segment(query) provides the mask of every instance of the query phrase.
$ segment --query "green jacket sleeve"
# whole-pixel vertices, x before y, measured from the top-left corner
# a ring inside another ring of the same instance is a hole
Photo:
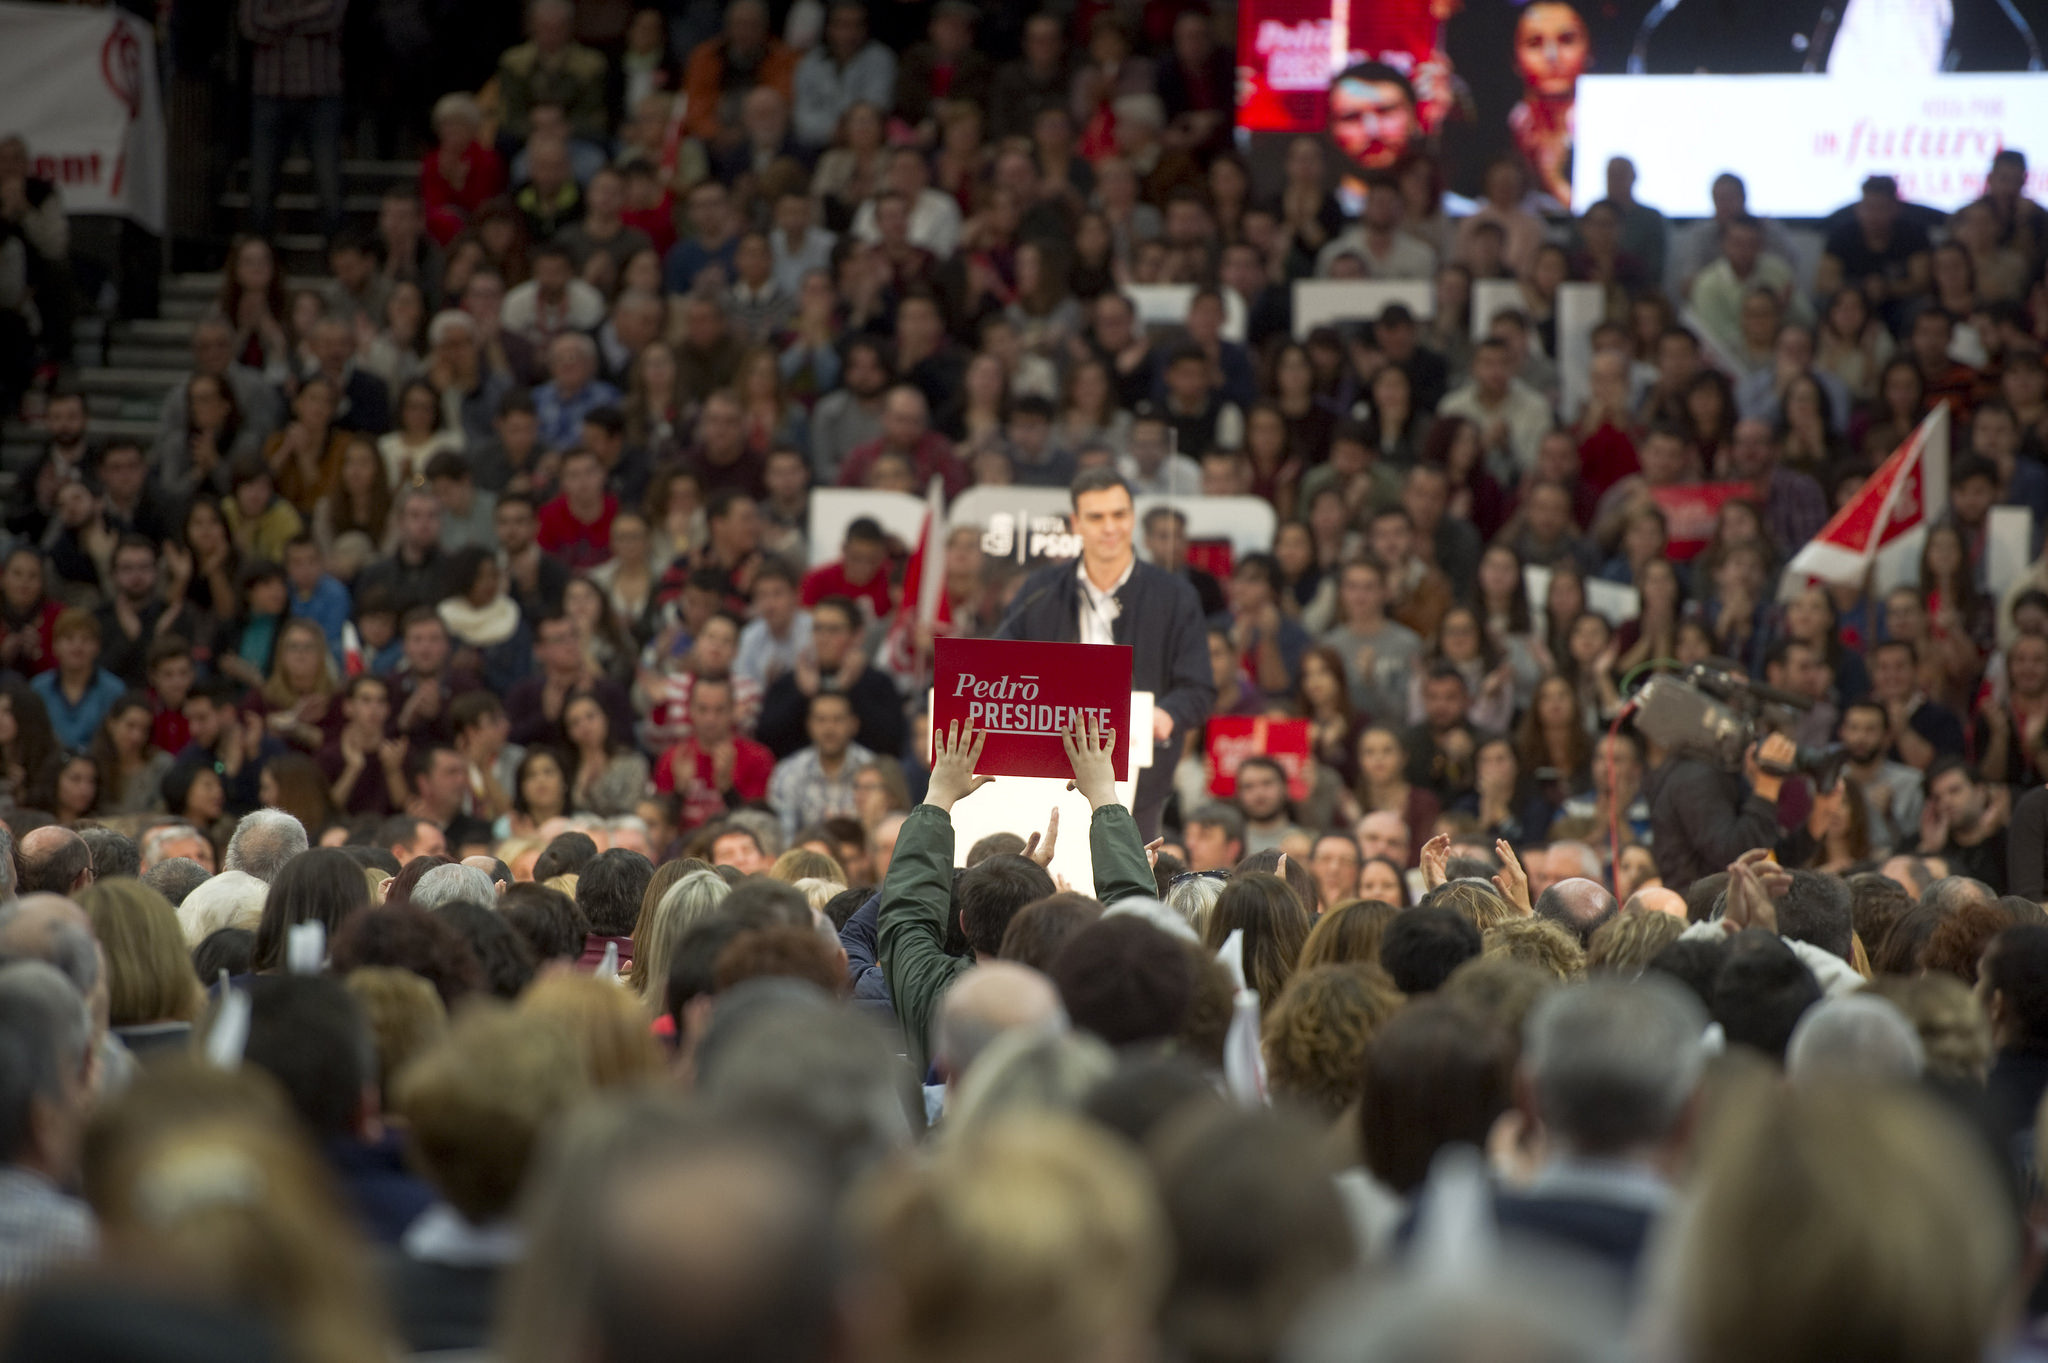
[[[1095,897],[1106,906],[1131,897],[1155,898],[1158,892],[1144,845],[1131,812],[1121,805],[1111,804],[1094,811],[1089,832],[1095,893]]]
[[[931,805],[921,805],[910,812],[902,828],[882,888],[879,910],[878,946],[881,969],[920,1079],[928,1066],[929,1030],[939,1000],[956,976],[971,963],[944,952],[946,917],[951,907],[955,836],[948,812]]]

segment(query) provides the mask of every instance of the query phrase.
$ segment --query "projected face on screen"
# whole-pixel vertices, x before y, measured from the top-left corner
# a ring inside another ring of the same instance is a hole
[[[1363,171],[1388,169],[1401,160],[1420,137],[1422,130],[1412,86],[1394,69],[1375,62],[1348,68],[1332,82],[1328,99],[1328,126],[1331,137],[1343,155]]]
[[[1537,0],[1525,9],[1516,26],[1514,59],[1528,96],[1547,99],[1570,99],[1579,76],[1587,69],[1590,50],[1589,38],[1585,22],[1571,5],[1550,0]]]

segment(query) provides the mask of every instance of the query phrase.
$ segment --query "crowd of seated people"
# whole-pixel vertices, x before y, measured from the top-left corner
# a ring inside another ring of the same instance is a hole
[[[569,0],[536,0],[483,90],[439,90],[418,182],[383,192],[373,227],[336,227],[320,278],[294,277],[253,210],[150,440],[106,433],[61,382],[0,520],[0,1295],[36,1285],[17,1326],[52,1358],[147,1349],[203,1328],[233,1357],[329,1360],[486,1347],[508,1359],[1343,1358],[1529,1340],[1532,1357],[1590,1357],[1650,1337],[1687,1359],[2022,1357],[2034,1261],[2021,1255],[2048,1049],[2048,224],[2017,148],[1996,153],[1979,199],[1944,217],[1878,175],[1821,228],[1817,267],[1723,175],[1710,219],[1676,224],[1636,198],[1628,160],[1577,217],[1549,213],[1511,160],[1454,216],[1431,148],[1342,200],[1322,142],[1291,143],[1273,197],[1230,136],[1235,67],[1217,13],[1187,2],[1010,12],[949,0],[921,5],[698,3],[636,13],[594,45]],[[1306,756],[1257,753],[1220,771],[1200,725],[1179,731],[1161,839],[1148,845],[1116,797],[1100,735],[1067,736],[1094,881],[1057,882],[1049,829],[956,841],[952,809],[975,794],[975,736],[931,732],[930,640],[999,634],[1025,573],[963,518],[930,539],[937,621],[904,588],[915,546],[865,514],[813,537],[818,491],[1065,490],[1107,468],[1144,496],[1136,549],[1202,603],[1214,717],[1305,722]],[[1677,866],[1652,807],[1665,752],[1627,713],[1642,678],[1703,662],[1798,696],[1797,744],[1846,750],[1838,783],[1751,766],[1735,780],[1777,842]],[[1950,425],[1946,488],[1910,563],[1853,584],[1788,576],[1787,563],[1942,403]],[[1401,306],[1296,333],[1296,285],[1357,278],[1429,282],[1429,315]],[[9,269],[58,242],[43,223],[0,232],[0,401],[41,340],[7,331]],[[1560,289],[1601,290],[1585,371],[1568,373]],[[1224,498],[1271,542],[1201,539],[1205,503]],[[1132,289],[1188,285],[1184,316],[1147,322]],[[1419,1197],[1483,1169],[1491,1200]],[[1475,286],[1490,280],[1516,301],[1474,326]],[[1550,1282],[1551,1254],[1586,1260],[1587,1279]],[[0,222],[20,215],[0,140]],[[1451,1223],[1480,1206],[1506,1237]]]

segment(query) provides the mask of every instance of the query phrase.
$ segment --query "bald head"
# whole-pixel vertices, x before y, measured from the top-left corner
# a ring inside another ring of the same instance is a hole
[[[1411,841],[1411,832],[1402,816],[1392,811],[1378,811],[1367,815],[1358,822],[1356,833],[1363,855],[1367,858],[1378,856],[1390,857],[1400,864],[1407,864]]]
[[[830,1204],[825,1193],[797,1167],[767,1151],[720,1141],[711,1148],[672,1154],[661,1164],[635,1163],[630,1180],[615,1178],[602,1203],[593,1273],[604,1287],[590,1308],[604,1358],[694,1356],[819,1363],[831,1353],[833,1289]]]
[[[1534,905],[1536,916],[1555,922],[1575,936],[1582,946],[1588,943],[1594,931],[1618,913],[1615,897],[1597,882],[1579,876],[1558,881],[1543,892]]]
[[[942,998],[938,1017],[934,1053],[935,1064],[955,1083],[986,1047],[1004,1032],[1021,1029],[1065,1031],[1068,1019],[1055,985],[1039,971],[1013,962],[994,961],[965,972]]]
[[[29,832],[20,842],[17,853],[20,893],[27,895],[42,893],[64,895],[76,893],[94,882],[90,847],[75,831],[55,825],[48,825]]]
[[[497,893],[502,895],[512,878],[509,868],[494,856],[477,855],[463,858],[460,864],[482,871],[491,879]]]
[[[1667,914],[1683,921],[1687,918],[1686,902],[1683,896],[1665,886],[1645,887],[1635,892],[1622,908],[1623,915],[1642,912]]]
[[[32,893],[0,909],[0,959],[41,961],[56,968],[91,1005],[96,1024],[105,1027],[107,1002],[101,951],[89,917],[78,904],[58,894]]]

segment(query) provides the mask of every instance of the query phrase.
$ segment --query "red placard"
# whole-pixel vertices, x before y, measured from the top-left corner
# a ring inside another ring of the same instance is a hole
[[[1711,541],[1721,505],[1734,498],[1754,496],[1756,486],[1748,481],[1672,485],[1650,489],[1652,498],[1665,515],[1667,524],[1667,557],[1675,562],[1690,561]]]
[[[1228,539],[1199,539],[1190,541],[1188,545],[1188,561],[1190,566],[1208,573],[1220,582],[1227,582],[1232,575],[1234,566],[1234,544]]]
[[[1289,796],[1296,801],[1308,797],[1312,784],[1310,774],[1312,766],[1310,729],[1308,720],[1271,720],[1263,717],[1225,716],[1211,719],[1206,726],[1205,741],[1212,774],[1209,792],[1220,798],[1231,798],[1235,795],[1237,769],[1244,760],[1257,755],[1274,759],[1287,773]]]
[[[1072,716],[1096,712],[1116,734],[1112,761],[1119,780],[1128,779],[1132,660],[1131,647],[941,637],[936,640],[932,727],[935,734],[970,720],[989,735],[976,771],[980,774],[1065,778],[1073,773],[1060,736]]]

